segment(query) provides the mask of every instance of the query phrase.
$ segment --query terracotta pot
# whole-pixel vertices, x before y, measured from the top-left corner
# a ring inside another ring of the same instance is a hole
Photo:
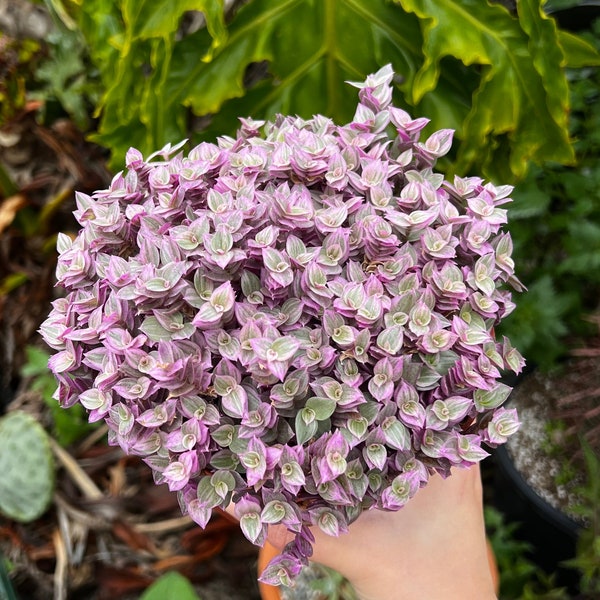
[[[267,541],[264,547],[260,549],[258,561],[258,570],[259,576],[270,560],[277,556],[278,550]],[[497,595],[499,591],[499,574],[497,564],[489,539],[487,542],[489,566]],[[262,600],[281,600],[281,596],[279,588],[259,582],[259,588]]]
[[[259,550],[258,565],[258,574],[260,575],[269,562],[276,557],[279,552],[273,545],[266,541],[264,546]],[[259,581],[259,589],[262,600],[281,600],[281,595],[278,587],[265,584]]]

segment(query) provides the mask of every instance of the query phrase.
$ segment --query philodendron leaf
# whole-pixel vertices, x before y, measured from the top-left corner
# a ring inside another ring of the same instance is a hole
[[[357,80],[389,60],[399,75],[408,80],[416,70],[420,57],[421,37],[416,19],[382,0],[286,0],[276,3],[271,0],[254,0],[246,5],[232,22],[228,42],[210,64],[197,69],[198,78],[194,78],[190,98],[192,108],[200,114],[219,111],[226,100],[244,96],[244,100],[227,107],[229,113],[232,106],[237,115],[270,116],[278,112],[309,117],[313,114],[324,114],[342,122],[350,119],[355,105],[355,94],[343,83],[347,80]],[[268,60],[271,79],[252,93],[246,94],[243,81],[247,65]],[[192,39],[181,45],[186,62],[188,52],[195,53]],[[193,93],[208,88],[213,93]]]
[[[357,94],[345,84],[344,80],[359,80],[386,62],[391,62],[408,85],[418,66],[422,41],[416,18],[382,0],[251,0],[241,7],[229,25],[226,36],[218,25],[219,0],[171,3],[163,0],[149,12],[148,1],[136,3],[131,0],[87,0],[77,8],[75,0],[71,0],[91,49],[92,56],[102,73],[107,89],[100,107],[102,116],[99,132],[93,139],[110,147],[117,166],[132,143],[147,153],[165,144],[188,136],[186,125],[188,107],[199,116],[224,111],[215,122],[218,134],[231,134],[238,127],[238,116],[265,117],[280,112],[308,117],[317,113],[326,114],[341,122],[351,120]],[[192,8],[210,15],[209,27],[177,39],[177,16]],[[249,65],[268,61],[270,77],[248,93],[243,81]],[[99,27],[104,33],[104,41],[96,34]],[[460,123],[462,115],[448,126]]]
[[[567,67],[578,68],[586,66],[600,66],[600,58],[595,48],[584,39],[566,31],[558,31],[558,38],[564,53]]]
[[[177,572],[172,571],[164,574],[151,585],[143,594],[139,600],[200,600],[200,599],[189,580]]]
[[[48,436],[42,426],[29,414],[21,411],[14,411],[0,419],[0,512],[10,518],[23,522],[33,521],[44,513],[52,498],[55,478],[54,463]]]
[[[519,18],[514,18],[502,5],[473,0],[396,0],[405,10],[413,12],[422,20],[425,61],[416,76],[412,87],[413,101],[417,102],[428,92],[434,90],[441,75],[441,60],[449,55],[468,65],[480,65],[481,79],[473,97],[473,104],[465,123],[456,171],[467,172],[483,151],[488,172],[511,179],[511,175],[523,176],[529,160],[553,160],[567,164],[575,158],[568,138],[567,119],[569,102],[567,84],[562,70],[564,59],[557,35],[554,21],[542,15],[539,0],[523,0],[518,3]],[[504,164],[510,172],[498,173],[494,165]],[[508,152],[508,163],[497,160]],[[502,143],[505,136],[508,143]]]
[[[102,119],[95,140],[111,148],[114,166],[121,166],[128,146],[135,145],[146,154],[167,143],[198,135],[189,130],[189,111],[198,116],[211,115],[211,125],[202,132],[202,139],[213,140],[216,135],[233,134],[239,124],[238,117],[270,118],[279,113],[308,117],[321,113],[342,124],[351,120],[357,94],[344,81],[359,81],[385,64],[392,63],[403,96],[395,101],[414,115],[431,118],[431,129],[456,129],[458,160],[450,169],[462,173],[482,170],[488,176],[514,180],[523,175],[530,160],[570,163],[574,157],[567,131],[568,98],[564,67],[569,61],[575,66],[598,63],[598,53],[573,35],[557,32],[555,22],[543,14],[540,0],[520,0],[516,17],[498,3],[471,0],[247,0],[225,25],[222,0],[85,0],[70,0],[107,90],[98,109]],[[203,11],[208,26],[189,33],[180,25],[187,11]]]

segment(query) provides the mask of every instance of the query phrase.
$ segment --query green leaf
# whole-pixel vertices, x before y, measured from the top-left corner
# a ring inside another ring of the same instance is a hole
[[[515,347],[527,356],[535,354],[541,368],[546,369],[555,364],[556,359],[564,350],[559,339],[569,332],[565,324],[565,314],[572,300],[567,294],[557,294],[552,277],[548,274],[528,283],[528,292],[521,297],[515,310],[499,328],[499,334],[508,336]]]
[[[463,141],[455,168],[458,172],[467,172],[477,160],[481,152],[485,153],[485,166],[490,173],[510,179],[524,175],[529,160],[552,160],[568,163],[574,158],[566,127],[568,96],[565,76],[561,69],[563,58],[553,21],[543,16],[538,0],[524,0],[518,3],[519,19],[515,19],[502,6],[476,0],[396,0],[408,11],[415,12],[422,20],[425,62],[415,77],[413,88],[413,102],[435,89],[441,73],[440,61],[447,56],[452,56],[467,65],[480,65],[481,79],[473,98],[473,104],[461,133]],[[494,164],[504,152],[509,154],[502,162],[509,168],[502,174]],[[501,142],[505,135],[510,142],[509,147]]]
[[[432,369],[428,368],[423,368],[420,373],[416,382],[416,386],[418,390],[423,391],[429,390],[434,388],[441,377],[442,376]]]
[[[213,485],[209,476],[201,478],[197,488],[197,497],[206,507],[213,508],[221,503],[222,499],[217,493]]]
[[[55,98],[73,119],[79,128],[85,131],[89,128],[88,96],[92,96],[96,93],[94,77],[89,74],[89,64],[85,64],[82,54],[84,43],[81,34],[67,30],[61,30],[49,35],[47,41],[51,48],[50,58],[41,64],[35,74],[36,80],[43,84],[43,89],[34,93],[33,97],[38,98],[46,102]]]
[[[300,445],[304,444],[310,440],[317,432],[318,426],[318,421],[314,420],[308,424],[307,424],[302,417],[302,411],[300,411],[296,414],[295,423],[296,443]]]
[[[347,420],[347,427],[354,437],[360,440],[366,433],[368,426],[368,422],[366,418],[362,416],[358,416]]]
[[[172,333],[162,327],[155,316],[150,316],[145,319],[139,329],[144,333],[153,341],[163,341],[170,340],[172,336]]]
[[[213,474],[210,481],[211,484],[220,498],[225,499],[235,486],[235,479],[230,470],[221,470]]]
[[[263,531],[263,525],[259,514],[255,512],[250,512],[243,515],[240,519],[240,526],[245,536],[252,542],[256,542]]]
[[[226,447],[230,446],[235,434],[235,429],[233,425],[229,424],[226,424],[221,426],[217,429],[211,433],[211,438],[218,444],[222,447]]]
[[[48,362],[50,355],[46,351],[34,346],[28,346],[25,348],[26,356],[26,362],[21,370],[21,375],[24,377],[35,377],[35,376],[48,374]]]
[[[265,117],[284,112],[308,117],[317,113],[326,114],[341,122],[349,120],[354,110],[356,95],[343,81],[360,79],[390,60],[408,84],[417,67],[421,37],[415,18],[381,0],[284,0],[276,4],[269,0],[251,0],[240,9],[231,23],[226,37],[218,2],[199,2],[209,15],[208,27],[176,41],[178,17],[192,2],[159,2],[160,10],[153,3],[128,0],[89,0],[81,5],[79,21],[91,47],[93,59],[100,70],[107,89],[99,109],[102,113],[100,128],[95,140],[112,148],[115,166],[122,164],[126,149],[133,144],[147,153],[166,143],[187,137],[186,123],[188,106],[197,116],[221,112],[224,103],[233,99],[242,99],[228,105],[218,120],[218,134],[231,134],[238,126],[237,116]],[[250,64],[269,61],[269,79],[247,93],[243,80]],[[108,18],[109,28],[100,15]]]
[[[226,33],[223,16],[223,0],[125,0],[122,4],[123,16],[129,35],[130,40],[167,36],[178,28],[182,15],[188,11],[199,11],[204,13],[211,36],[215,39],[215,44],[219,45],[223,43],[226,38]]]
[[[525,219],[544,216],[548,210],[551,202],[551,198],[548,192],[540,188],[538,183],[535,178],[528,176],[515,190],[513,197],[513,201],[508,208],[509,221],[514,224],[515,220]]]
[[[411,437],[406,427],[398,420],[393,417],[388,417],[381,426],[387,445],[398,450],[406,450],[410,448],[411,444]]]
[[[354,112],[355,96],[346,89],[343,81],[362,77],[384,63],[381,54],[393,57],[395,69],[405,77],[415,70],[421,36],[413,18],[380,1],[352,0],[287,0],[277,3],[267,0],[254,0],[242,8],[231,25],[228,43],[204,70],[196,69],[200,78],[194,78],[191,91],[210,88],[211,94],[190,94],[194,110],[200,114],[217,112],[225,100],[246,95],[242,80],[249,64],[268,60],[271,77],[270,92],[251,96],[250,111],[238,111],[238,115],[271,115],[282,112],[308,117],[315,113],[322,113],[341,121],[347,120]]]
[[[143,594],[139,600],[200,600],[191,583],[183,576],[176,572],[167,572],[152,584]]]
[[[334,413],[336,406],[336,401],[332,399],[323,397],[310,397],[306,403],[306,408],[313,410],[317,420],[322,421],[330,417]]]
[[[586,66],[600,66],[600,57],[596,49],[589,43],[580,37],[565,31],[558,31],[558,40],[565,57],[566,66],[573,68],[580,68]]]
[[[501,383],[499,383],[491,390],[476,389],[474,393],[474,404],[479,412],[487,411],[502,405],[511,393],[512,389],[506,385]]]
[[[497,3],[469,0],[250,0],[242,4],[226,27],[222,0],[139,0],[70,0],[70,4],[84,34],[106,90],[97,110],[101,117],[99,131],[92,139],[111,148],[114,168],[122,165],[126,150],[133,144],[146,154],[168,143],[191,137],[196,141],[236,132],[239,117],[272,118],[276,113],[297,114],[304,118],[321,113],[343,124],[353,117],[357,94],[343,82],[360,80],[390,62],[397,74],[400,94],[396,105],[431,119],[431,129],[456,128],[458,160],[451,170],[461,172],[483,169],[486,175],[511,181],[525,174],[529,160],[571,162],[573,154],[566,126],[568,103],[564,65],[598,64],[599,55],[578,37],[557,31],[554,21],[541,13],[539,0],[522,0],[517,19]],[[208,26],[190,34],[181,28],[182,17],[188,10],[203,10]],[[190,128],[190,113],[212,120],[200,136]]]
[[[43,514],[52,500],[55,481],[54,463],[48,436],[43,428],[30,414],[20,411],[14,411],[0,419],[0,471],[3,475],[0,479],[0,512],[10,518],[23,522],[33,521]]]

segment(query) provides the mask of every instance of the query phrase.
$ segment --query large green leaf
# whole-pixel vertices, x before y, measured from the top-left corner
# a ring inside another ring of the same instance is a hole
[[[315,113],[323,113],[339,119],[350,118],[356,95],[343,84],[347,78],[360,79],[386,62],[392,62],[396,72],[410,81],[419,61],[421,38],[416,20],[382,1],[350,0],[285,0],[279,2],[268,0],[254,0],[242,9],[231,25],[228,44],[211,64],[195,69],[192,87],[186,90],[187,98],[197,113],[217,112],[224,100],[244,95],[243,77],[248,64],[265,60],[269,61],[269,70],[273,77],[269,94],[261,94],[262,99],[251,108],[255,111],[272,114],[276,111],[299,114],[308,117]],[[211,94],[202,93],[210,88]]]
[[[558,39],[565,55],[566,63],[567,67],[578,68],[588,66],[600,66],[600,57],[594,47],[581,37],[575,35],[565,31],[558,31]]]
[[[441,76],[440,61],[444,56],[453,56],[467,65],[480,65],[480,84],[473,97],[473,104],[462,132],[462,142],[456,170],[466,172],[483,157],[487,172],[508,179],[524,175],[529,160],[552,160],[569,164],[574,157],[567,130],[567,121],[569,97],[563,66],[564,57],[558,39],[554,22],[542,14],[539,0],[522,0],[518,3],[519,19],[515,18],[503,6],[476,0],[397,0],[405,10],[413,12],[422,20],[425,61],[416,76],[411,99],[416,103],[425,94],[435,89]],[[506,135],[509,144],[502,143]]]
[[[211,124],[202,135],[232,134],[238,126],[238,117],[269,118],[280,112],[308,117],[319,112],[343,123],[352,118],[357,93],[343,82],[361,79],[390,62],[398,76],[398,104],[418,116],[430,117],[432,129],[456,128],[459,158],[453,169],[465,173],[483,169],[486,175],[513,181],[525,173],[529,160],[571,162],[573,155],[567,132],[568,97],[564,68],[563,44],[568,59],[578,66],[599,59],[592,49],[574,36],[557,31],[554,21],[544,16],[540,0],[521,0],[517,17],[499,5],[480,0],[249,0],[225,24],[222,0],[70,0],[79,6],[79,23],[90,44],[92,56],[101,71],[106,91],[100,108],[101,124],[95,139],[112,149],[114,166],[119,166],[130,144],[146,152],[194,134],[189,115],[210,116]],[[180,28],[183,16],[191,10],[204,12],[208,26],[190,34]],[[248,77],[258,65],[267,65],[262,78]]]
[[[308,117],[316,113],[326,114],[338,120],[351,119],[356,96],[355,92],[343,83],[348,79],[360,79],[390,61],[408,86],[418,66],[422,41],[417,20],[396,7],[382,1],[354,0],[254,0],[243,6],[231,23],[226,41],[224,36],[214,43],[210,30],[201,30],[174,43],[174,9],[170,10],[159,31],[154,20],[152,31],[156,36],[150,39],[140,19],[126,12],[129,2],[123,1],[124,36],[119,48],[120,59],[103,107],[103,118],[97,140],[110,146],[118,157],[123,155],[124,144],[136,143],[146,152],[169,141],[186,136],[186,106],[197,115],[217,113],[228,100],[240,99],[226,107],[226,119],[219,133],[233,133],[238,124],[237,116],[269,117],[278,112],[297,114]],[[247,93],[244,80],[248,65],[269,61],[269,79],[256,89]],[[98,11],[90,5],[105,0],[92,0],[83,4],[92,17],[98,20]],[[149,72],[144,81],[139,74],[144,67]],[[459,117],[454,119],[457,125],[464,114],[464,107]],[[113,45],[120,43],[113,37]]]

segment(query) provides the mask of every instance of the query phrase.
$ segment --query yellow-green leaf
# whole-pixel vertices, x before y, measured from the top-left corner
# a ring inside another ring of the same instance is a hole
[[[600,66],[600,56],[596,50],[592,45],[582,38],[566,31],[558,31],[558,40],[565,56],[566,66],[573,68],[580,68],[586,66]]]
[[[562,163],[573,161],[573,153],[567,131],[568,91],[562,67],[564,62],[554,23],[541,12],[539,0],[523,0],[518,4],[519,18],[515,18],[502,6],[477,0],[396,0],[405,10],[415,13],[421,20],[424,39],[423,53],[425,60],[415,78],[413,101],[418,101],[427,93],[432,93],[442,75],[441,60],[449,55],[468,65],[479,65],[481,78],[461,135],[462,141],[455,170],[464,173],[470,171],[482,159],[488,174],[514,179],[525,174],[529,161],[555,160]],[[500,172],[499,165],[506,167]]]
[[[449,169],[465,174],[480,172],[489,177],[510,181],[523,176],[531,160],[568,163],[574,158],[567,131],[568,99],[564,65],[596,64],[598,56],[591,47],[572,35],[557,31],[554,21],[543,14],[540,0],[520,0],[516,17],[499,4],[481,0],[247,0],[226,25],[222,0],[87,0],[77,5],[79,22],[107,90],[98,108],[102,120],[94,139],[112,149],[113,167],[121,167],[127,148],[134,145],[145,154],[185,138],[199,139],[191,114],[211,121],[199,136],[204,139],[236,132],[239,117],[270,118],[279,113],[309,117],[320,112],[341,124],[352,119],[357,93],[344,82],[360,80],[389,62],[397,74],[397,104],[414,115],[431,118],[431,129],[452,128],[456,130],[456,159]],[[207,26],[191,33],[181,30],[181,21],[188,10],[203,11]]]

